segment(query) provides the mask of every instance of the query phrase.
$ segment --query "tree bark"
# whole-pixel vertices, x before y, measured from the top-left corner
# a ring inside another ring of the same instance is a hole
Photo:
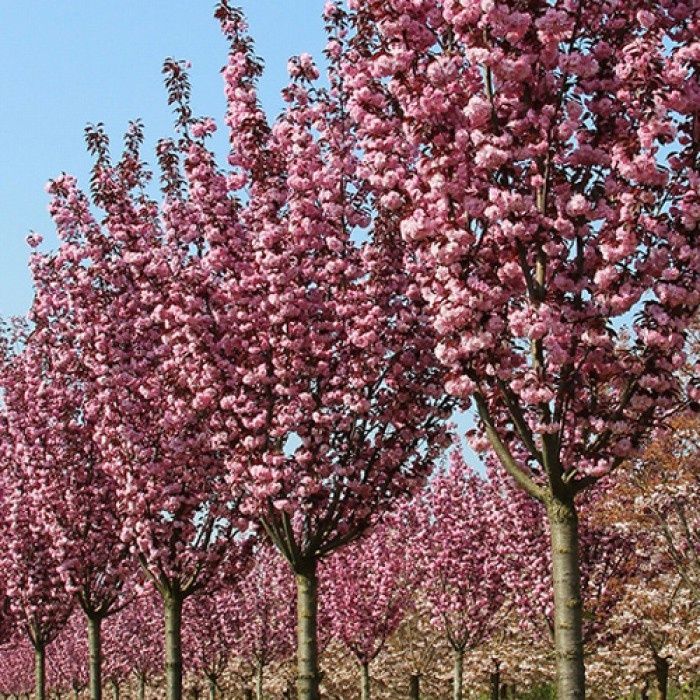
[[[138,700],[145,700],[146,690],[146,674],[142,672],[138,674],[138,685],[137,696]]]
[[[371,700],[371,683],[369,669],[369,664],[368,660],[361,663],[361,700]]]
[[[257,663],[256,668],[256,684],[255,688],[256,696],[256,700],[263,700],[263,663]]]
[[[490,673],[490,700],[500,700],[500,667],[497,665],[494,670]]]
[[[551,536],[552,569],[554,593],[554,629],[557,675],[557,700],[585,700],[585,675],[582,634],[582,601],[580,587],[580,575],[578,537],[578,519],[572,495],[569,499],[550,498],[546,504]]]
[[[245,700],[253,700],[254,694],[252,688],[248,687],[244,689],[244,696]]]
[[[174,593],[169,593],[163,598],[165,617],[165,656],[166,678],[166,700],[182,700],[183,669],[181,640],[182,614],[183,602],[182,597]]]
[[[659,700],[667,700],[668,696],[669,664],[669,662],[667,658],[659,656],[655,651],[654,653],[654,662],[657,685],[659,696]]]
[[[297,668],[298,676],[297,680],[298,700],[320,700],[320,677],[318,665],[317,621],[318,605],[318,596],[317,565],[316,560],[310,560],[297,567],[295,573],[297,592]],[[168,700],[180,700],[174,698]]]
[[[207,676],[208,682],[208,700],[216,700],[216,688],[217,686],[216,681],[216,677],[212,675]]]
[[[413,674],[410,676],[409,691],[409,700],[420,700],[420,674]]]
[[[112,690],[113,700],[120,700],[120,688],[119,684],[116,680],[112,680],[111,684],[112,686]]]
[[[46,693],[45,654],[45,647],[43,643],[35,644],[34,661],[35,659],[35,696],[36,700],[46,700]]]
[[[453,651],[453,700],[462,700],[463,694],[463,672],[464,650],[456,648]]]
[[[89,661],[89,694],[91,700],[101,700],[102,696],[102,666],[101,633],[101,617],[88,614],[87,619]]]

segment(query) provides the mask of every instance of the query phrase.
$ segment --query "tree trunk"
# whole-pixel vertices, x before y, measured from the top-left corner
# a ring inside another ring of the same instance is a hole
[[[259,662],[256,666],[256,675],[255,684],[256,700],[263,700],[263,664]]]
[[[649,684],[648,680],[645,680],[645,682],[641,690],[640,695],[640,700],[649,700]]]
[[[183,665],[182,660],[181,635],[183,600],[178,594],[171,593],[164,596],[165,628],[165,659],[166,681],[166,700],[182,700]]]
[[[35,644],[35,650],[34,654],[35,660],[35,696],[36,700],[46,700],[45,683],[46,685],[45,668],[45,647],[43,643]]]
[[[585,700],[585,674],[582,635],[582,601],[580,589],[580,574],[578,544],[578,520],[573,498],[567,501],[553,498],[546,504],[551,535],[552,568],[554,595],[554,629],[557,675],[557,700]]]
[[[248,687],[244,689],[244,696],[245,700],[253,700],[254,696],[254,693],[252,689]]]
[[[116,680],[112,680],[111,684],[112,686],[112,692],[113,700],[120,700],[120,688],[119,684]]]
[[[146,690],[146,673],[138,673],[138,685],[137,696],[138,700],[145,700]]]
[[[101,700],[102,696],[102,671],[101,628],[101,617],[92,615],[87,615],[87,622],[89,659],[89,692],[90,700]]]
[[[499,666],[496,666],[494,671],[490,672],[490,700],[500,700],[500,670]]]
[[[420,674],[413,674],[410,676],[409,693],[409,700],[420,700]]]
[[[298,677],[297,682],[298,700],[320,700],[317,631],[318,593],[317,568],[315,560],[311,560],[298,567],[295,572],[297,591],[297,665]],[[168,700],[180,700],[174,698]]]
[[[361,663],[361,700],[371,700],[371,685],[369,669],[369,664],[368,660]]]
[[[453,700],[462,700],[463,692],[463,672],[464,650],[455,648],[453,651]]]
[[[216,690],[217,686],[216,681],[216,677],[212,675],[208,675],[208,700],[216,700]]]
[[[659,696],[659,700],[667,700],[668,696],[669,664],[668,659],[660,656],[654,651],[654,662],[656,679]]]

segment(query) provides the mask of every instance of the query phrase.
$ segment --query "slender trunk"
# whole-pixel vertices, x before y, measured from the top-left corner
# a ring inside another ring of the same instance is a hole
[[[580,574],[578,544],[578,520],[573,498],[567,501],[553,498],[547,503],[547,510],[551,535],[552,569],[554,593],[554,630],[557,673],[557,700],[585,700],[585,674],[582,635],[582,601],[580,589]]]
[[[640,700],[649,700],[649,684],[648,680],[645,680],[644,686],[642,687],[640,695]]]
[[[420,674],[415,673],[410,676],[409,693],[409,700],[420,700]]]
[[[245,700],[253,700],[254,696],[253,689],[248,687],[244,689],[244,696]]]
[[[462,700],[463,692],[463,672],[464,650],[460,648],[453,648],[453,700]]]
[[[113,700],[120,700],[120,688],[119,684],[116,680],[112,680],[111,684],[112,686],[112,692]]]
[[[182,597],[177,594],[170,593],[164,596],[165,628],[165,659],[166,681],[166,700],[182,700],[183,665],[182,658],[181,637],[182,615],[183,602]]]
[[[208,676],[208,700],[216,700],[216,689],[217,687],[216,678],[213,674]]]
[[[137,696],[138,700],[145,700],[146,690],[146,674],[142,672],[137,674],[138,683]]]
[[[371,700],[371,685],[369,669],[369,662],[364,660],[361,664],[361,700]]]
[[[46,692],[45,685],[46,681],[45,674],[45,647],[43,643],[35,644],[35,651],[34,655],[35,659],[35,696],[36,700],[46,700]]]
[[[314,559],[297,568],[295,572],[297,591],[297,665],[298,677],[297,682],[298,700],[320,700],[317,633],[318,591],[317,567]]]
[[[256,694],[256,700],[263,700],[263,663],[257,663],[256,668],[255,690]]]
[[[87,620],[89,660],[89,692],[90,700],[102,700],[102,669],[101,626],[102,618],[98,616],[88,615]]]
[[[496,665],[494,670],[490,674],[490,700],[500,700],[500,666]]]
[[[655,673],[659,696],[659,700],[667,700],[668,696],[669,663],[667,658],[659,656],[658,654],[654,653],[654,659]]]

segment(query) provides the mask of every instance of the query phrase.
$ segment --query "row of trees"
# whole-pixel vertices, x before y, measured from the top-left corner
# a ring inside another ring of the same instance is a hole
[[[686,332],[700,300],[697,47],[698,9],[684,2],[611,4],[487,2],[472,6],[434,0],[326,3],[328,82],[307,54],[291,60],[285,111],[271,124],[260,109],[255,84],[262,70],[240,12],[223,0],[215,11],[231,47],[224,75],[230,145],[227,169],[219,168],[207,140],[217,125],[192,115],[185,65],[169,59],[164,66],[168,98],[176,113],[176,135],[157,144],[162,200],[157,201],[150,172],[141,159],[142,127],[134,122],[115,161],[102,125],[87,128],[87,144],[95,159],[89,196],[65,173],[48,184],[60,246],[30,258],[37,293],[28,322],[8,328],[3,345],[2,483],[8,601],[36,651],[37,687],[43,688],[45,651],[65,624],[71,600],[77,600],[88,622],[91,698],[101,697],[102,623],[127,605],[132,564],[136,560],[163,605],[165,673],[169,700],[183,695],[183,608],[192,596],[242,576],[263,535],[286,560],[296,581],[297,692],[305,700],[319,698],[318,569],[420,490],[450,439],[448,422],[455,411],[474,406],[479,417],[471,442],[543,509],[550,545],[547,554],[527,545],[514,559],[542,558],[551,565],[552,619],[559,698],[584,697],[581,508],[605,491],[610,475],[697,396],[686,374]],[[471,539],[491,520],[474,495]],[[476,632],[468,627],[451,632],[457,658]],[[517,533],[499,520],[491,525],[510,539],[504,551],[516,551]],[[450,554],[436,553],[434,567],[449,568]]]
[[[329,558],[320,569],[319,644],[324,662],[322,686],[327,697],[394,697],[411,692],[411,697],[444,697],[450,682],[454,699],[488,691],[495,700],[549,681],[553,673],[550,641],[554,623],[545,512],[495,472],[485,479],[466,466],[456,450],[421,495],[356,542]],[[658,688],[659,697],[667,697],[670,679],[685,685],[697,678],[700,641],[697,592],[688,582],[698,575],[699,454],[686,451],[698,439],[698,420],[692,419],[678,425],[678,437],[671,442],[675,453],[684,453],[682,489],[671,494],[655,480],[662,462],[655,444],[629,479],[615,481],[605,499],[595,498],[585,504],[581,526],[584,616],[584,634],[593,695],[606,698]],[[186,684],[194,697],[205,692],[209,698],[254,695],[258,699],[292,694],[290,661],[294,650],[294,579],[287,565],[269,544],[258,544],[244,569],[189,598],[183,609],[183,650]],[[133,586],[124,608],[107,619],[104,632],[102,682],[118,698],[121,689],[140,697],[163,693],[163,605],[154,587]],[[88,647],[84,613],[67,601],[63,625],[47,649],[47,688],[77,696],[88,686]],[[21,696],[34,688],[34,656],[25,631],[18,623],[12,639],[0,651],[0,694]],[[61,591],[47,591],[43,606],[49,607]],[[682,563],[676,555],[682,551],[688,556]],[[518,536],[504,535],[510,527]]]

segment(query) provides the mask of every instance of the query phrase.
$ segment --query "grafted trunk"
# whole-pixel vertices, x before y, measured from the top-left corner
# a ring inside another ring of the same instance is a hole
[[[89,688],[90,700],[101,700],[102,696],[102,661],[101,638],[101,624],[102,618],[94,615],[87,615],[87,621],[89,664]]]
[[[659,700],[667,700],[668,696],[669,664],[668,658],[659,656],[655,651],[654,656],[655,675],[657,683],[657,687],[659,695]]]
[[[36,643],[34,648],[35,672],[35,694],[36,700],[46,700],[45,647],[43,643]]]
[[[365,661],[361,663],[361,700],[371,700],[371,685],[369,669],[369,662]]]
[[[318,665],[317,623],[318,601],[317,561],[309,560],[296,568],[295,574],[297,590],[297,680],[298,700],[320,700],[320,675]]]
[[[573,498],[566,500],[553,498],[546,504],[551,536],[552,569],[554,593],[554,631],[557,673],[557,700],[585,700],[585,674],[582,635],[582,601],[580,589],[580,576],[578,534],[578,520]]]
[[[465,650],[457,648],[453,650],[453,700],[462,700],[463,692],[463,673],[464,651]]]
[[[409,700],[420,700],[420,674],[413,674],[410,676],[409,689]]]
[[[180,595],[171,593],[164,596],[165,628],[165,659],[166,681],[166,700],[182,700],[182,692],[183,672],[181,638],[183,600]]]

